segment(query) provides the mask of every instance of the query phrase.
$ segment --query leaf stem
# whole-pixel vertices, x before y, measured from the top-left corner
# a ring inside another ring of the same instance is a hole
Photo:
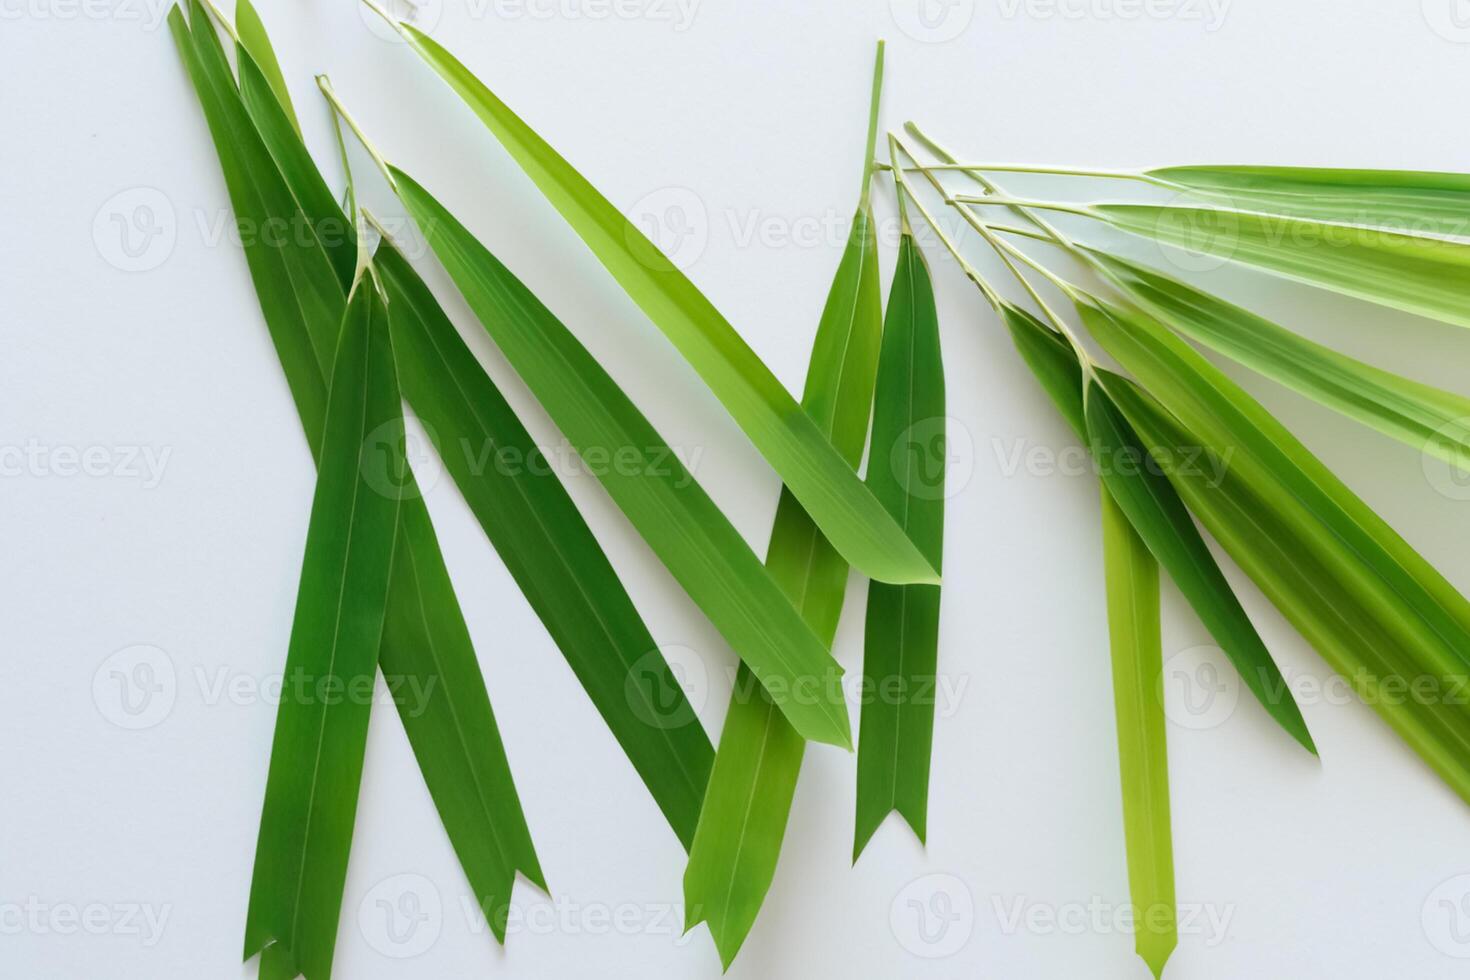
[[[236,44],[241,44],[241,39],[231,20],[227,18],[212,0],[203,0],[204,5],[213,17],[226,31]]]
[[[892,170],[900,198],[907,194],[916,208],[961,268],[967,278],[978,287],[990,305],[998,311],[1003,303],[1000,296],[988,282],[963,255],[956,244],[911,189],[901,169]],[[889,133],[890,153],[901,151],[908,155],[907,151],[894,135]]]
[[[390,26],[401,35],[407,36],[404,30],[402,22],[388,11],[373,0],[360,0],[364,4],[385,21]]]
[[[883,79],[885,48],[885,41],[880,39],[877,44],[871,90],[865,161],[862,182],[860,206],[868,208],[872,176],[874,168],[878,126],[878,119]]]
[[[318,86],[329,103],[342,120],[345,121],[373,160],[388,183],[396,192],[397,185],[386,160],[367,136],[336,94],[326,74],[316,76]]]

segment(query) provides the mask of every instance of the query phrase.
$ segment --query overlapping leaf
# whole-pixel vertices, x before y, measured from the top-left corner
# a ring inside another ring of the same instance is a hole
[[[940,587],[929,585],[896,585],[874,582],[869,587],[865,626],[863,703],[860,716],[854,861],[890,811],[899,812],[922,841],[925,837],[938,655]],[[937,570],[940,566],[943,542],[945,446],[945,396],[937,313],[927,266],[911,233],[902,235],[885,322],[875,401],[868,475],[869,485]]]
[[[706,921],[722,961],[728,968],[751,929],[773,880],[804,751],[804,742],[742,666],[729,706],[684,883],[687,926]],[[860,202],[821,316],[808,369],[802,405],[850,466],[858,465],[867,434],[883,326],[876,235],[869,195],[883,59],[880,43],[875,69]],[[836,633],[850,568],[788,488],[782,488],[766,557],[766,568],[824,644],[830,645]]]
[[[473,649],[427,513],[409,475],[405,475],[398,542],[379,662],[434,801],[478,899],[488,910],[505,908],[517,869],[544,886]],[[346,295],[309,227],[307,233],[269,241],[257,235],[244,236],[246,258],[262,309],[313,455],[318,453],[326,413],[327,383]],[[169,25],[204,109],[226,179],[234,212],[243,229],[260,228],[296,213],[290,191],[251,126],[204,11],[194,3],[191,30],[179,9],[170,12]],[[490,923],[497,938],[504,938],[505,918],[496,915]]]
[[[1101,492],[1106,593],[1129,883],[1135,914],[1135,946],[1157,979],[1177,943],[1177,929],[1164,710],[1157,693],[1163,682],[1158,565],[1109,490]]]
[[[1249,367],[1409,445],[1463,468],[1470,468],[1470,399],[1404,378],[1333,351],[1257,315],[1150,268],[1092,249],[1085,250],[1090,260],[1128,296],[1173,329]]]
[[[369,485],[370,467],[379,466],[397,477],[407,465],[399,453],[403,421],[385,309],[373,283],[359,283],[347,308],[333,369],[313,502],[259,832],[246,931],[246,957],[264,950],[262,973],[325,979],[330,973],[362,769],[399,512],[399,497]],[[380,460],[365,459],[369,452],[384,453]]]
[[[1308,218],[1320,221],[1372,225],[1409,231],[1463,236],[1470,232],[1470,174],[1439,172],[1263,166],[1203,166],[1160,167],[1146,172],[1146,176],[1227,207]]]
[[[685,847],[691,844],[714,752],[696,716],[598,543],[555,474],[539,461],[539,449],[420,279],[397,250],[385,242],[373,259],[390,296],[389,311],[405,394],[428,427],[437,434],[441,458],[522,591],[547,628]]]
[[[652,549],[753,672],[797,731],[809,739],[850,746],[850,726],[840,691],[840,667],[753,554],[748,545],[622,390],[558,319],[445,208],[407,174],[393,168],[394,188],[488,333],[573,446],[584,456],[590,451],[625,461],[626,465],[597,468],[600,481]]]
[[[1460,794],[1470,800],[1470,717],[1457,694],[1466,678],[1468,604],[1449,584],[1268,413],[1193,350],[1147,316],[1089,300],[1079,305],[1090,331],[1149,391],[1112,375],[1102,374],[1103,386],[1146,446],[1160,449],[1156,456],[1189,508],[1307,639]]]
[[[422,32],[389,18],[411,47],[454,88],[633,299],[670,340],[718,398],[838,551],[856,568],[878,580],[897,583],[937,581],[937,575],[818,428],[742,338],[684,273],[667,260],[643,233],[448,51]]]
[[[1236,261],[1290,279],[1386,306],[1470,327],[1470,243],[1408,234],[1394,230],[1341,225],[1288,216],[1211,208],[1104,203],[1076,209],[1121,229],[1181,248]]]

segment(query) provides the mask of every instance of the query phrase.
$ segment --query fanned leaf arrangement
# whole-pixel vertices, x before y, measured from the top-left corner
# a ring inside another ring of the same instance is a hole
[[[318,474],[286,657],[287,684],[272,745],[244,939],[264,978],[330,977],[376,670],[381,669],[446,832],[498,940],[517,873],[546,888],[463,613],[403,447],[403,398],[427,425],[447,473],[690,856],[683,882],[690,926],[705,921],[727,968],[747,938],[775,874],[807,739],[850,747],[851,731],[834,641],[851,570],[868,576],[853,860],[894,810],[925,840],[934,709],[929,699],[939,662],[939,571],[943,549],[944,377],[933,285],[908,216],[918,213],[973,283],[1097,467],[1101,486],[1102,568],[1136,952],[1159,977],[1177,941],[1162,683],[1159,569],[1165,570],[1263,708],[1302,749],[1317,751],[1301,710],[1199,529],[1209,534],[1292,624],[1454,791],[1470,803],[1470,603],[1266,410],[1192,346],[1191,340],[1447,463],[1470,470],[1470,400],[1357,361],[1180,279],[1062,233],[1047,216],[1057,211],[1373,303],[1470,327],[1470,176],[1446,173],[1196,165],[1133,171],[963,163],[911,125],[936,161],[924,164],[895,133],[887,167],[874,162],[884,49],[878,47],[860,201],[814,339],[805,390],[798,403],[702,293],[598,190],[434,39],[383,14],[468,106],[702,380],[784,482],[764,564],[617,383],[558,318],[433,195],[358,136],[477,319],[563,435],[584,458],[621,461],[588,469],[742,662],[716,750],[614,569],[557,476],[532,461],[538,447],[408,259],[386,237],[373,248],[350,176],[345,211],[305,145],[283,71],[256,10],[238,2],[234,68],[200,0],[170,12],[169,27],[204,112],[237,221],[256,228],[290,227],[294,234],[241,236],[249,272]],[[1085,204],[1008,197],[993,175],[1014,172],[1115,179],[1171,195],[1171,201]],[[875,170],[891,177],[903,226],[885,315],[873,203]],[[1015,278],[1019,301],[982,275],[924,201],[951,207]],[[1066,280],[1027,251],[1038,241],[1075,261],[1089,285]],[[1067,300],[1060,313],[1033,281],[1034,274]],[[358,127],[323,79],[322,92],[355,131]]]

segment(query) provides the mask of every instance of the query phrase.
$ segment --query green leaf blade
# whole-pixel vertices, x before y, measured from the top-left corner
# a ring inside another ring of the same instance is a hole
[[[687,360],[849,563],[877,580],[898,583],[937,583],[937,575],[818,428],[759,358],[696,286],[658,251],[648,237],[442,46],[410,25],[396,25],[411,46],[458,93],[628,293]]]
[[[1087,211],[1123,230],[1189,250],[1217,256],[1264,270],[1280,277],[1461,326],[1470,326],[1470,243],[1410,235],[1385,229],[1357,228],[1285,216],[1196,207],[1119,204],[1099,204]]]
[[[479,521],[687,850],[691,843],[714,752],[694,712],[603,551],[553,471],[536,464],[539,449],[425,286],[398,251],[385,244],[373,259],[390,293],[389,311],[406,396],[439,440],[441,458]]]
[[[1086,417],[1092,452],[1100,462],[1103,483],[1160,564],[1164,566],[1253,694],[1285,731],[1315,756],[1316,748],[1299,709],[1273,659],[1242,608],[1178,496],[1103,388],[1094,383],[1087,392]]]
[[[399,500],[369,486],[364,456],[375,435],[403,425],[385,309],[373,286],[364,283],[348,306],[332,376],[315,493],[285,674],[287,681],[278,712],[254,868],[246,940],[247,957],[276,942],[290,953],[295,969],[311,980],[326,980],[330,973],[366,743],[368,720],[385,613],[399,511]],[[407,466],[400,457],[386,465]],[[378,447],[402,444],[390,438]]]
[[[841,668],[783,595],[738,533],[625,394],[558,319],[427,191],[401,171],[393,170],[398,194],[480,321],[573,446],[580,452],[632,453],[634,466],[599,469],[599,480],[660,559],[764,685],[795,728],[807,738],[849,748],[851,736],[845,704],[840,699]]]
[[[1457,173],[1360,169],[1257,166],[1202,166],[1159,167],[1146,175],[1224,206],[1340,223],[1374,225],[1414,232],[1463,235],[1470,229],[1470,175]]]
[[[250,0],[237,0],[235,11],[235,22],[241,45],[248,53],[272,92],[281,111],[293,129],[300,135],[300,128],[279,61],[264,25]]]
[[[927,799],[934,720],[932,693],[937,684],[940,591],[939,586],[874,583],[869,588],[865,626],[863,704],[860,717],[854,862],[889,812],[898,811],[922,842],[926,836]],[[937,311],[928,270],[912,235],[903,235],[889,301],[878,373],[868,475],[868,484],[935,568],[940,568],[943,542],[945,394]]]
[[[1157,692],[1163,683],[1158,564],[1106,488],[1101,493],[1107,606],[1130,893],[1135,910],[1136,950],[1158,979],[1177,942],[1177,929],[1169,798],[1165,716]]]
[[[1406,444],[1460,467],[1470,466],[1470,399],[1397,376],[1308,340],[1257,315],[1150,268],[1089,249],[1086,254],[1126,295],[1171,328],[1266,376]]]

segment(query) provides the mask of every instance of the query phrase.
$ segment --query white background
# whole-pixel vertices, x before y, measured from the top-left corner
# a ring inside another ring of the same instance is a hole
[[[282,668],[314,472],[227,218],[225,190],[202,118],[154,0],[0,0],[0,220],[0,542],[0,606],[7,682],[0,686],[0,974],[8,978],[229,978],[255,975],[239,954],[274,708],[257,690]],[[596,7],[434,0],[420,18],[623,209],[665,223],[692,275],[789,387],[800,388],[812,335],[856,195],[873,38],[890,39],[885,123],[917,118],[973,157],[1125,167],[1181,162],[1252,162],[1466,170],[1465,85],[1470,13],[1453,0],[1220,0],[1226,4],[929,0],[927,28],[913,2],[695,0]],[[944,331],[953,449],[941,669],[952,692],[937,721],[927,849],[893,820],[852,868],[853,760],[829,747],[809,751],[775,885],[731,977],[1144,978],[1148,972],[1109,916],[1127,897],[1093,476],[1075,471],[1068,434],[975,292],[941,252],[931,251]],[[1168,973],[1173,979],[1463,977],[1470,942],[1469,812],[1375,717],[1334,689],[1301,695],[1322,762],[1297,751],[1231,679],[1206,712],[1189,711],[1212,662],[1205,631],[1166,585],[1171,777],[1179,902],[1204,912],[1185,928]],[[375,711],[337,951],[340,978],[718,977],[720,965],[704,928],[680,938],[682,851],[447,479],[428,498],[477,646],[554,902],[521,883],[514,897],[525,922],[502,951],[465,910],[468,892],[392,710]],[[375,34],[349,0],[261,0],[311,142],[335,181],[340,173],[310,74],[326,70],[386,153],[435,192],[562,316],[647,412],[757,549],[765,548],[777,480],[694,376],[452,94],[402,46]],[[1234,368],[1230,369],[1457,585],[1470,588],[1470,493],[1418,453]],[[1451,328],[1230,269],[1195,279],[1336,348],[1463,393],[1470,339]],[[658,639],[671,646],[708,730],[718,732],[734,658],[588,476],[566,478]],[[1305,688],[1327,668],[1233,567],[1230,575],[1288,677]],[[561,441],[450,290],[445,305],[543,444]],[[406,944],[393,942],[378,904],[411,891],[428,917]],[[836,654],[851,670],[859,666],[862,583],[854,579]],[[161,687],[140,716],[124,712],[117,675],[147,680]],[[1119,193],[1101,184],[1025,182],[1021,189],[1088,196]],[[358,156],[366,194],[386,215],[400,213]],[[1076,226],[1158,263],[1157,250]],[[418,263],[438,288],[446,278],[429,257]]]

